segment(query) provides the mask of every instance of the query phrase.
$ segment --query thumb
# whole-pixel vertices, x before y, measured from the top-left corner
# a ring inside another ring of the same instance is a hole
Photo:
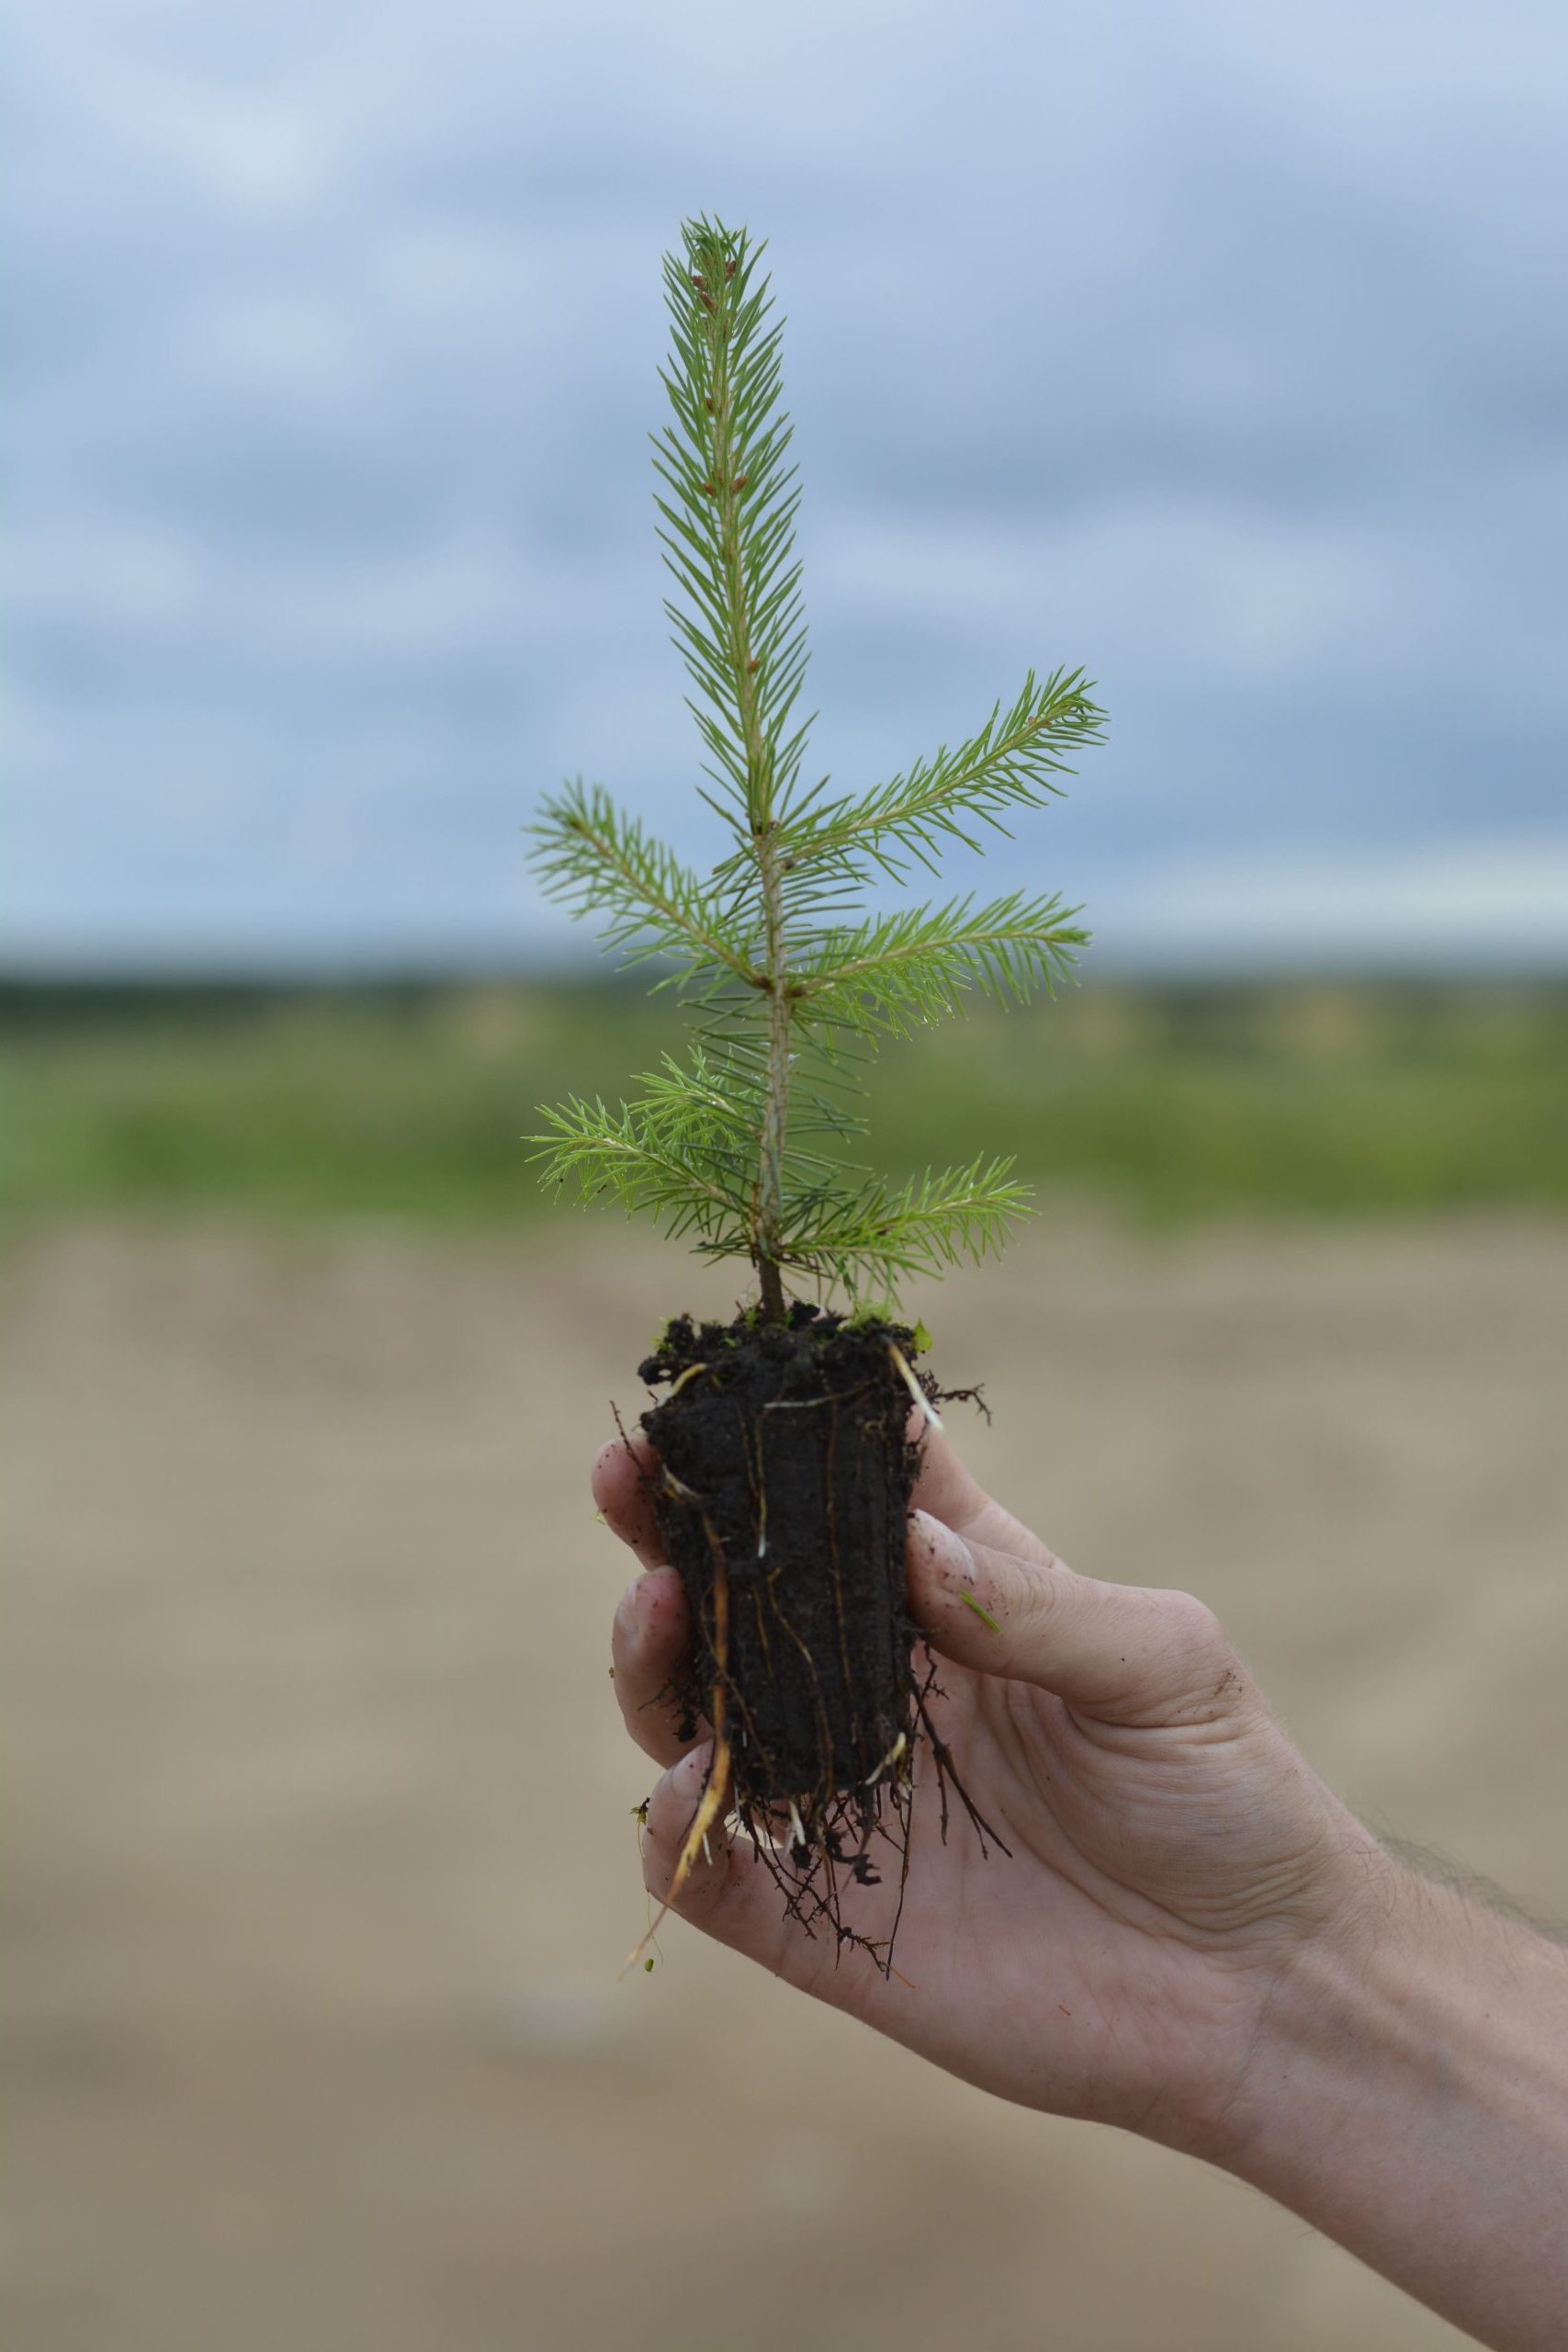
[[[935,1649],[968,1668],[1049,1690],[1080,1712],[1126,1724],[1162,1724],[1211,1720],[1229,1711],[1243,1674],[1213,1612],[1187,1592],[1104,1583],[1078,1576],[1052,1556],[1028,1561],[963,1535],[923,1510],[910,1513],[907,1578],[911,1611]]]

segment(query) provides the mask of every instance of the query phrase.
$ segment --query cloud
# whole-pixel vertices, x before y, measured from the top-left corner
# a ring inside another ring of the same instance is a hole
[[[1501,843],[1484,836],[1331,859],[1213,861],[1172,866],[1108,890],[1098,912],[1096,938],[1108,962],[1160,967],[1349,967],[1360,970],[1561,970],[1568,931],[1568,841],[1558,835]]]
[[[1568,331],[1556,246],[1566,178],[1557,114],[1568,27],[1558,9],[1330,1],[1310,11],[1127,0],[1061,23],[1018,0],[944,13],[804,0],[789,22],[694,0],[656,13],[605,0],[558,11],[389,0],[372,40],[349,1],[24,0],[14,34],[13,185],[31,234],[12,266],[10,952],[299,956],[514,937],[520,956],[553,938],[521,876],[517,832],[539,787],[577,768],[602,775],[700,854],[694,744],[662,618],[645,432],[657,420],[658,256],[683,211],[707,203],[769,231],[789,326],[821,766],[868,780],[967,726],[1031,664],[1083,661],[1100,680],[1114,729],[1079,795],[1020,841],[1020,872],[1134,894],[1150,865],[1359,870],[1416,891],[1422,856],[1516,855],[1568,837],[1564,808]]]

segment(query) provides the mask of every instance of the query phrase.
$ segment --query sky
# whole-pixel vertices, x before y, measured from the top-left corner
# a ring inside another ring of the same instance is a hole
[[[710,211],[769,238],[805,495],[800,528],[818,723],[807,767],[851,791],[969,731],[1031,666],[1085,665],[1111,721],[1065,803],[1025,819],[989,872],[955,858],[953,887],[1040,884],[1080,903],[1110,963],[1568,964],[1568,15],[1557,0],[1274,0],[932,5],[479,0],[17,0],[11,17],[6,733],[2,959],[11,970],[311,970],[529,965],[590,947],[532,888],[524,832],[539,793],[581,772],[701,860],[719,854],[662,601],[647,433],[660,422],[660,256],[687,212]]]

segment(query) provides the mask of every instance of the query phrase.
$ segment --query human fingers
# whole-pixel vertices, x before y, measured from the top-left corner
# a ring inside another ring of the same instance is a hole
[[[663,1564],[665,1555],[655,1515],[651,1482],[657,1471],[657,1456],[648,1440],[639,1432],[620,1435],[605,1443],[595,1458],[590,1477],[595,1504],[615,1533],[632,1549],[645,1569]]]
[[[927,1510],[910,1514],[907,1578],[912,1613],[939,1651],[968,1668],[1051,1691],[1085,1714],[1128,1724],[1174,1724],[1213,1721],[1234,1709],[1246,1686],[1246,1677],[1212,1611],[1187,1592],[1102,1583],[1076,1574],[1052,1556],[1026,1560],[955,1530]]]
[[[972,1537],[1023,1559],[1049,1560],[1053,1556],[1047,1546],[983,1488],[943,1431],[923,1423],[923,1415],[912,1414],[908,1436],[920,1446],[920,1457],[912,1502],[964,1536]]]
[[[682,1702],[673,1696],[687,1659],[690,1637],[690,1612],[679,1574],[662,1566],[644,1571],[630,1584],[616,1610],[612,1629],[612,1670],[616,1696],[628,1733],[639,1747],[663,1767],[684,1756],[707,1731],[686,1714]]]
[[[800,1970],[788,1964],[802,1936],[785,1916],[776,1884],[748,1838],[732,1835],[725,1826],[728,1799],[718,1804],[691,1849],[689,1867],[676,1886],[681,1862],[707,1795],[713,1756],[712,1744],[704,1742],[667,1770],[649,1799],[643,1836],[644,1879],[651,1896],[720,1942],[798,1982]]]

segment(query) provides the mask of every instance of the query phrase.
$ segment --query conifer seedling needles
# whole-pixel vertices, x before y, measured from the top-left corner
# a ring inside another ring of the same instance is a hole
[[[1030,674],[1010,705],[998,703],[976,733],[865,789],[843,794],[802,778],[810,719],[801,714],[807,642],[794,526],[800,495],[781,397],[781,334],[758,243],[705,217],[688,222],[664,272],[671,334],[666,425],[654,437],[660,533],[674,592],[666,607],[693,685],[689,701],[706,755],[698,790],[725,825],[730,844],[708,874],[695,873],[597,786],[576,781],[545,801],[535,829],[534,865],[546,891],[597,922],[626,963],[657,958],[692,1013],[694,1034],[684,1059],[669,1054],[619,1108],[573,1096],[548,1112],[537,1155],[547,1182],[645,1213],[705,1256],[750,1261],[764,1320],[783,1321],[788,1286],[852,1305],[891,1305],[901,1281],[996,1250],[1028,1199],[1010,1159],[987,1156],[894,1184],[856,1164],[861,1067],[882,1035],[908,1033],[960,1011],[972,992],[1019,1001],[1063,977],[1088,936],[1057,897],[1026,890],[889,909],[870,901],[956,845],[981,850],[985,831],[1052,798],[1081,750],[1101,740],[1104,721],[1081,669]]]

